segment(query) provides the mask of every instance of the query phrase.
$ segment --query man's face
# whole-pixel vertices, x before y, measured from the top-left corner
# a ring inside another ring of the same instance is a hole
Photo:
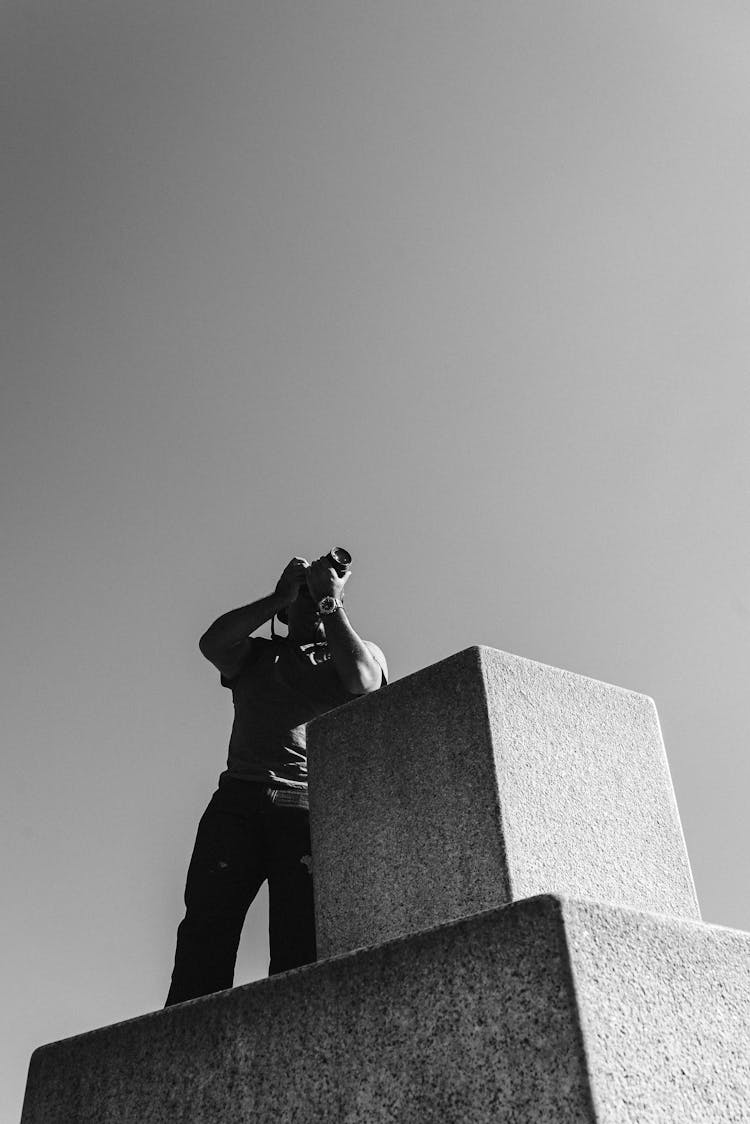
[[[311,642],[315,640],[324,639],[325,633],[316,606],[305,583],[300,587],[297,597],[287,608],[289,635],[299,642]]]

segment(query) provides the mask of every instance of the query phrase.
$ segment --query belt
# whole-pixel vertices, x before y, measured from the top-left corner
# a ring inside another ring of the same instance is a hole
[[[267,788],[266,793],[273,804],[282,807],[294,807],[309,810],[309,800],[307,791],[288,789],[290,788]]]

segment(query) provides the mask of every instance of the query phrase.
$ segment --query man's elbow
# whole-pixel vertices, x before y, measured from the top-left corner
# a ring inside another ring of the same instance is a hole
[[[216,644],[215,639],[211,635],[210,627],[200,638],[198,642],[198,646],[201,653],[205,658],[211,661],[216,654]]]

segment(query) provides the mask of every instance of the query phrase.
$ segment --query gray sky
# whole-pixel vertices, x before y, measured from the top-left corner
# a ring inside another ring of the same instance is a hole
[[[145,1012],[164,1003],[194,826],[225,762],[231,703],[195,642],[218,613],[270,591],[287,559],[342,543],[356,556],[347,598],[354,627],[385,649],[394,679],[478,642],[650,694],[656,698],[704,919],[750,931],[747,818],[750,645],[748,375],[750,348],[750,11],[738,0],[639,2],[232,2],[6,0],[0,8],[2,71],[2,610],[4,935],[2,1119],[17,1120],[29,1056],[36,1045]],[[266,974],[264,902],[246,926],[237,982]]]

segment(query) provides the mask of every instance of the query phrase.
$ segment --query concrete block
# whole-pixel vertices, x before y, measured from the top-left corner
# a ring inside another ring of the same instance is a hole
[[[654,701],[647,696],[486,647],[472,647],[314,721],[308,727],[309,781],[319,957],[329,956],[541,893],[562,893],[696,919],[700,916]]]
[[[597,1124],[714,1124],[750,1121],[750,933],[568,900],[562,904],[567,944],[577,997],[579,1023],[585,1047]]]
[[[750,1119],[750,935],[548,895],[486,913],[44,1047],[32,1056],[22,1124],[242,1124],[579,1124],[720,1124]]]

